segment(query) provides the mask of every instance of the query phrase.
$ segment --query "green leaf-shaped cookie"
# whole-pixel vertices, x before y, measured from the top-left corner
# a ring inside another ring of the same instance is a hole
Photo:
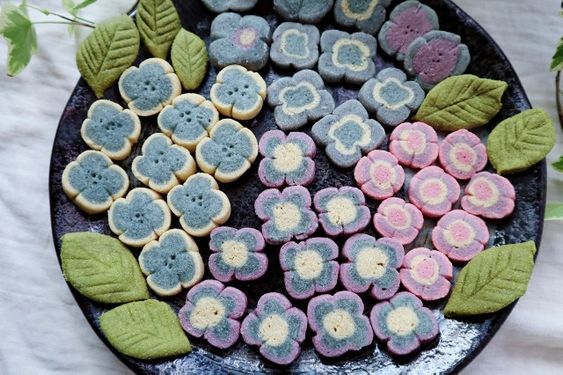
[[[112,237],[96,233],[86,232],[67,233],[62,237],[61,260],[64,276],[69,283],[84,296],[95,301],[103,303],[125,303],[149,298],[146,282],[141,272],[138,262],[128,249],[118,240]]]
[[[180,20],[174,5],[171,0],[141,0],[137,8],[137,26],[142,40],[152,55],[159,58],[166,59],[171,46],[178,32],[181,28]]]
[[[451,295],[444,310],[444,316],[449,317],[469,316],[495,312],[507,306],[525,293],[534,264],[533,257],[536,251],[535,244],[532,240],[524,243],[507,245],[489,249],[482,252],[471,260],[460,272]]]
[[[132,65],[138,54],[140,42],[140,37],[134,22],[130,17],[124,15],[113,18],[98,25],[94,31],[81,43],[77,53],[76,60],[79,71],[92,89],[98,98],[103,96],[105,90],[115,83],[120,76],[126,69]]]
[[[100,318],[100,327],[104,335],[113,347],[121,353],[138,359],[149,360],[184,354],[191,351],[191,346],[181,326],[176,314],[168,304],[154,300],[138,301],[119,306],[103,314]]]
[[[556,138],[556,133],[551,120],[547,113],[540,109],[531,109],[509,118],[501,122],[493,129],[488,138],[487,145],[487,151],[490,162],[499,174],[506,174],[513,173],[525,170],[545,158],[545,157],[554,146]]]
[[[21,72],[28,64],[33,54],[35,54],[37,49],[37,38],[35,30],[31,21],[28,15],[25,1],[17,7],[9,3],[4,3],[1,8],[0,17],[0,34],[5,40],[8,47],[8,55],[6,69],[8,75],[14,76]]]
[[[431,89],[416,114],[415,119],[426,123],[438,130],[451,131],[462,129],[469,129],[481,126],[489,122],[502,108],[501,98],[507,87],[507,83],[502,81],[487,79],[483,79],[473,75],[466,74],[448,78]]]
[[[205,76],[207,69],[208,56],[206,47],[204,41],[196,35],[182,28],[177,35],[172,46],[171,56],[172,64],[185,90],[194,90],[200,85]]]

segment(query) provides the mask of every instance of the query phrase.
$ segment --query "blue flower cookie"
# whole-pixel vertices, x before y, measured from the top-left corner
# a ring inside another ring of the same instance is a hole
[[[257,4],[258,0],[202,0],[203,5],[209,10],[215,13],[221,13],[229,11],[234,11],[241,12],[249,10]]]
[[[270,106],[274,108],[274,116],[277,126],[284,131],[293,130],[303,126],[309,121],[315,121],[332,112],[335,106],[334,100],[330,92],[326,90],[322,79],[316,71],[308,70],[302,70],[290,77],[286,77],[275,80],[268,88],[268,102]]]
[[[63,172],[62,179],[62,188],[66,195],[82,210],[90,214],[94,214],[103,212],[107,210],[115,200],[124,196],[129,187],[129,179],[125,171],[120,167],[113,164],[109,157],[102,153],[97,151],[85,151],[78,156],[76,160],[68,164]]]
[[[181,183],[196,172],[197,168],[195,161],[187,150],[180,146],[173,144],[170,138],[160,133],[155,133],[146,139],[142,147],[142,155],[139,155],[133,160],[131,169],[135,177],[144,184],[148,186],[152,189],[160,193],[166,193],[175,186]]]
[[[171,229],[162,234],[158,241],[152,241],[144,246],[139,256],[139,263],[142,271],[147,277],[147,283],[154,292],[161,296],[170,296],[175,295],[181,292],[182,288],[188,288],[196,284],[203,278],[204,270],[203,261],[196,243],[192,238],[183,231],[178,229]]]
[[[164,106],[171,103],[174,98],[180,95],[182,87],[179,79],[170,64],[164,60],[159,58],[150,58],[145,60],[137,67],[133,66],[124,71],[121,76],[118,83],[120,94],[131,110],[140,116],[151,116],[161,111]]]
[[[210,96],[212,102],[221,114],[239,120],[250,120],[257,116],[261,109],[267,94],[267,88],[264,79],[257,73],[249,71],[242,66],[238,65],[230,65],[220,71],[216,78],[216,83],[211,87]]]
[[[362,32],[358,32],[351,34],[337,30],[329,30],[322,33],[320,44],[322,53],[319,59],[318,68],[319,73],[325,81],[334,83],[342,81],[354,84],[362,84],[375,75],[375,59],[377,47],[377,39],[371,35]]]
[[[172,139],[173,142],[188,149],[191,152],[195,151],[197,144],[208,135],[209,130],[219,119],[219,115],[217,110],[211,101],[207,100],[202,96],[194,93],[190,93],[180,95],[174,99],[171,105],[167,105],[158,115],[158,125],[161,131]]]
[[[210,33],[212,42],[209,46],[209,56],[211,64],[218,68],[223,68],[230,65],[240,65],[250,70],[257,71],[264,67],[268,63],[269,49],[269,44],[271,40],[270,26],[264,18],[253,15],[243,16],[236,13],[221,13],[212,21]]]
[[[317,63],[319,56],[319,48],[320,34],[318,28],[312,25],[306,25],[290,22],[284,22],[277,27],[273,34],[273,41],[270,51],[270,59],[279,66],[285,68],[293,68],[297,70],[308,69],[313,68]]]
[[[354,166],[363,155],[380,146],[385,138],[385,131],[377,121],[370,119],[366,110],[357,100],[349,100],[336,108],[332,115],[326,116],[313,125],[312,130],[312,135],[316,142],[322,145],[326,146],[326,153],[331,162],[340,167],[345,168]]]
[[[336,22],[340,25],[347,27],[354,27],[368,34],[374,34],[378,31],[385,20],[386,14],[386,8],[391,2],[391,0],[336,0],[334,8],[334,14]]]
[[[168,230],[171,224],[171,219],[170,210],[165,201],[161,199],[159,194],[147,188],[134,188],[128,193],[126,197],[117,199],[111,206],[108,212],[108,218],[109,226],[112,232],[117,235],[124,244],[135,247],[141,247],[158,237]]]
[[[366,228],[370,221],[371,217],[370,211],[366,204],[364,195],[361,190],[354,187],[347,186],[343,186],[339,188],[331,187],[320,190],[315,194],[313,202],[318,215],[321,226],[328,235],[333,237],[341,235],[350,235],[361,231]]]
[[[258,153],[258,143],[255,136],[250,130],[234,120],[228,119],[222,119],[215,124],[209,131],[209,137],[205,138],[197,145],[196,152],[196,161],[201,170],[214,176],[217,181],[225,183],[232,182],[238,179],[249,169],[256,158]]]
[[[208,235],[215,228],[224,223],[229,219],[231,211],[231,206],[228,197],[219,188],[218,184],[210,175],[202,173],[196,173],[188,178],[184,184],[175,186],[168,194],[167,199],[168,204],[172,212],[180,218],[180,223],[183,229],[192,236],[201,237]]]
[[[82,124],[81,129],[81,137],[89,147],[105,154],[113,160],[122,160],[129,156],[131,152],[132,145],[138,141],[141,129],[141,124],[137,115],[129,109],[124,109],[118,104],[107,100],[101,99],[93,103],[89,108],[87,117]]]
[[[369,80],[361,87],[358,98],[363,105],[383,124],[389,126],[396,126],[407,120],[411,113],[419,107],[424,99],[425,93],[417,82],[411,81],[407,81],[407,75],[402,71],[395,68],[386,68],[378,73],[376,77]]]
[[[305,1],[285,0],[274,0],[274,11],[286,20],[297,21],[304,23],[317,23],[323,19],[333,7],[334,0],[309,0]]]

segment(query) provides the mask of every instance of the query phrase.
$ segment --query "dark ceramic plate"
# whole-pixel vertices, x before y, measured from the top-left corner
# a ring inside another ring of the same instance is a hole
[[[359,352],[331,360],[319,358],[313,350],[309,337],[297,362],[285,369],[273,365],[261,359],[257,352],[240,342],[230,349],[222,351],[213,348],[201,341],[193,340],[194,351],[189,355],[162,361],[142,362],[116,353],[123,362],[137,372],[153,374],[206,373],[249,373],[290,370],[301,373],[345,373],[365,374],[383,371],[387,373],[446,373],[458,371],[480,352],[506,319],[513,306],[491,315],[464,321],[445,319],[440,311],[444,304],[431,305],[440,323],[441,337],[419,354],[398,361],[391,358],[381,346],[374,344]],[[53,147],[50,176],[50,193],[52,216],[52,226],[56,252],[60,254],[61,236],[67,232],[88,231],[110,234],[106,215],[89,216],[83,213],[65,196],[61,187],[61,176],[65,166],[87,148],[80,136],[80,127],[95,97],[84,81],[80,79],[62,115]],[[508,60],[490,36],[472,19],[450,1],[430,0],[425,2],[437,11],[442,29],[459,34],[472,52],[472,61],[468,72],[483,77],[503,80],[509,83],[509,88],[503,99],[503,110],[492,122],[491,126],[506,118],[530,107],[523,88]],[[515,212],[509,219],[496,223],[490,244],[516,243],[533,238],[539,246],[545,202],[545,161],[523,173],[509,177],[516,189],[517,198]],[[257,162],[237,183],[222,186],[232,202],[233,210],[228,225],[236,227],[248,226],[259,228],[260,222],[253,212],[253,202],[263,188],[257,177]],[[267,248],[270,258],[270,268],[264,279],[253,283],[233,283],[248,294],[250,307],[254,307],[258,297],[268,291],[284,291],[276,248]],[[316,159],[317,167],[316,180],[310,188],[312,193],[329,186],[354,185],[352,169],[337,169],[328,162],[323,152],[319,152]],[[207,39],[212,15],[197,1],[175,0],[184,27]],[[111,306],[95,303],[83,297],[71,288],[78,303],[97,334],[105,341],[99,330],[98,317]],[[265,107],[256,119],[245,123],[259,137],[268,130],[275,128],[272,111]],[[346,85],[330,85],[337,104],[356,97],[359,88]],[[271,1],[261,1],[252,13],[265,17],[274,28],[278,21],[272,10]],[[268,67],[260,71],[268,84],[279,76],[293,74]],[[155,116],[143,120],[142,140],[157,130]],[[216,70],[211,68],[207,78],[198,92],[208,97],[210,88],[215,79]],[[394,64],[393,60],[380,53],[377,60],[378,69]],[[185,297],[183,293],[176,298],[167,300],[176,311],[180,308]],[[119,164],[129,170],[132,158],[139,153],[141,141],[134,149],[131,157]],[[122,102],[115,86],[106,93],[107,98]],[[205,261],[209,254],[206,240],[198,240]],[[333,20],[329,18],[319,26],[322,30],[333,27]],[[427,243],[427,233],[421,233],[416,245]],[[374,303],[366,298],[366,312]],[[130,177],[132,188],[141,184]],[[377,205],[370,202],[370,208],[374,213]],[[306,307],[304,303],[295,303],[302,308]],[[139,59],[148,57],[145,51]]]

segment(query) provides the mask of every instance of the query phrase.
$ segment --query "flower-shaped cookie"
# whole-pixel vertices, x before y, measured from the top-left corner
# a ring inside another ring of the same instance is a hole
[[[181,84],[171,65],[164,60],[157,58],[150,58],[145,60],[137,67],[131,67],[124,71],[121,76],[118,84],[120,93],[130,109],[140,116],[148,116],[153,115],[161,111],[164,106],[171,103],[173,99],[181,94]]]
[[[258,143],[255,136],[250,130],[234,120],[228,119],[224,119],[217,122],[209,131],[209,137],[205,138],[197,145],[196,152],[196,161],[201,170],[214,176],[217,181],[225,183],[232,182],[238,179],[249,169],[256,158],[258,153]]]
[[[319,57],[318,70],[323,79],[329,82],[339,82],[343,80],[350,83],[357,84],[362,84],[375,75],[375,58],[377,47],[377,39],[371,35],[361,32],[351,34],[337,30],[329,30],[322,33],[320,43],[322,55]]]
[[[431,310],[423,306],[422,301],[412,294],[407,292],[400,292],[394,296],[391,300],[379,303],[374,306],[370,315],[370,321],[377,338],[386,343],[388,349],[392,354],[401,356],[409,354],[415,351],[423,344],[430,342],[438,336],[439,332],[439,325]]]
[[[110,207],[114,200],[120,198],[125,195],[129,187],[129,179],[125,171],[120,167],[113,164],[109,157],[100,152],[94,151],[85,151],[78,156],[76,160],[68,164],[63,172],[62,179],[62,187],[66,195],[82,210],[88,213],[92,214],[104,212]]]
[[[202,2],[206,8],[215,13],[221,13],[229,11],[234,11],[241,12],[246,11],[252,8],[257,4],[258,0],[202,0]]]
[[[387,151],[375,150],[369,153],[360,159],[355,168],[354,173],[354,178],[364,194],[376,200],[383,200],[392,196],[401,189],[405,179],[405,174],[403,169],[398,163],[397,158]]]
[[[386,12],[385,8],[390,4],[391,0],[336,0],[334,8],[334,14],[336,22],[340,25],[348,27],[355,27],[368,34],[375,34],[379,29],[385,20]]]
[[[293,242],[288,242],[283,245],[280,250],[279,256],[281,268],[284,272],[284,277],[285,287],[289,295],[296,299],[303,299],[311,297],[316,293],[323,293],[331,291],[336,285],[338,279],[339,265],[337,260],[338,256],[338,245],[333,241],[326,238],[310,238],[305,241],[299,243]]]
[[[82,123],[81,132],[82,138],[90,148],[100,151],[114,160],[121,160],[126,158],[131,152],[132,145],[136,143],[139,137],[141,128],[140,120],[136,114],[128,109],[124,109],[116,103],[103,99],[95,102],[89,107],[87,119]]]
[[[434,218],[439,217],[450,211],[454,203],[459,199],[460,193],[460,187],[458,182],[451,176],[445,173],[441,168],[434,166],[430,166],[418,171],[412,178],[408,190],[409,201],[422,211],[424,215]]]
[[[370,326],[369,319],[363,315],[364,305],[360,297],[356,294],[346,291],[340,291],[333,296],[325,294],[315,297],[308,303],[307,314],[310,329],[317,334],[312,339],[315,350],[325,357],[334,357],[339,356],[349,351],[357,351],[371,344],[373,340],[373,331]]]
[[[272,130],[263,134],[259,143],[259,151],[264,158],[260,161],[258,173],[261,182],[268,187],[280,187],[285,184],[290,185],[301,185],[306,186],[313,182],[315,175],[315,163],[313,160],[316,154],[316,147],[314,142],[309,136],[304,133],[298,132],[291,132],[286,136],[284,132],[279,130]]]
[[[440,145],[439,157],[440,163],[446,172],[458,179],[463,180],[469,179],[484,168],[488,160],[486,147],[480,140],[478,136],[471,132],[465,129],[461,129],[447,135]]]
[[[402,199],[396,197],[392,197],[384,200],[378,207],[377,213],[374,215],[373,222],[376,230],[383,236],[395,239],[404,245],[408,244],[414,241],[422,228],[424,221],[423,215],[417,207],[412,204],[406,202]]]
[[[286,20],[297,21],[304,23],[318,23],[333,7],[334,0],[294,1],[296,0],[274,0],[274,11]]]
[[[438,156],[439,149],[437,133],[432,127],[422,122],[417,122],[411,123],[407,122],[399,125],[394,129],[390,136],[389,150],[399,161],[403,165],[418,169],[426,167],[432,164]]]
[[[213,104],[202,96],[197,94],[190,93],[178,96],[173,100],[171,105],[167,105],[158,116],[158,125],[161,131],[172,139],[174,143],[182,146],[193,152],[200,141],[207,136],[209,130],[219,119],[219,115],[217,110]]]
[[[218,184],[210,175],[202,173],[196,173],[188,178],[184,184],[175,186],[168,194],[167,201],[171,211],[180,218],[180,223],[183,229],[192,236],[201,237],[208,235],[215,228],[224,223],[229,219],[231,211],[231,206],[228,198],[219,188]]]
[[[284,296],[278,293],[273,292],[262,295],[258,301],[256,309],[250,313],[243,321],[241,327],[241,334],[243,339],[248,345],[259,346],[259,352],[266,358],[274,363],[282,365],[286,365],[294,361],[299,355],[301,351],[300,346],[306,337],[307,323],[307,318],[305,314],[297,308],[292,306],[291,302]]]
[[[311,209],[311,197],[309,191],[305,188],[301,186],[292,186],[286,188],[282,191],[275,189],[269,189],[262,192],[257,198],[255,202],[255,211],[257,215],[264,223],[262,226],[262,233],[267,243],[272,244],[279,244],[287,242],[293,239],[302,240],[313,234],[318,227],[318,220],[316,215]]]
[[[369,223],[371,216],[370,211],[366,204],[364,195],[359,189],[347,186],[337,188],[332,187],[323,189],[317,192],[314,197],[314,205],[318,215],[319,221],[323,229],[329,236],[350,235],[363,230]]]
[[[275,80],[268,88],[268,104],[274,108],[274,116],[277,126],[281,129],[285,131],[293,130],[303,126],[309,121],[315,121],[332,112],[335,106],[334,100],[331,94],[325,89],[323,80],[316,71],[308,70],[302,70],[290,77],[285,77]]]
[[[453,268],[452,264],[444,254],[438,251],[420,247],[411,250],[405,255],[400,273],[401,284],[410,292],[426,301],[434,301],[446,297],[451,289],[451,280],[453,276]]]
[[[356,234],[348,239],[344,245],[342,253],[348,262],[341,264],[340,270],[340,281],[347,290],[357,293],[362,293],[367,291],[371,288],[370,292],[373,297],[379,300],[388,299],[396,293],[400,285],[399,274],[398,270],[402,264],[404,253],[404,249],[402,245],[394,239],[388,238],[381,238],[377,240],[373,237],[366,234]]]
[[[221,13],[212,21],[210,33],[212,42],[209,46],[209,55],[211,64],[219,68],[223,68],[227,66],[236,64],[241,65],[250,70],[256,71],[267,65],[269,53],[269,46],[268,44],[271,40],[271,34],[269,24],[264,18],[253,15],[241,16],[236,13]]]
[[[204,272],[204,265],[196,243],[192,238],[183,231],[178,229],[171,229],[161,235],[158,241],[153,241],[145,245],[139,256],[139,263],[142,271],[147,277],[147,283],[151,289],[161,296],[170,296],[175,295],[181,292],[182,288],[188,288],[196,284],[202,279]]]
[[[320,34],[318,28],[312,25],[303,25],[298,23],[288,22],[284,22],[277,27],[273,35],[273,42],[270,51],[270,57],[273,62],[283,68],[293,68],[297,70],[308,69],[312,68],[316,65],[319,55],[319,46]]]
[[[125,198],[118,198],[111,206],[108,213],[108,220],[111,231],[117,235],[124,244],[135,247],[141,247],[153,240],[157,239],[161,235],[169,229],[171,222],[170,210],[166,204],[155,191],[145,188],[135,188],[130,191]]]
[[[265,245],[264,240],[260,232],[252,228],[243,228],[238,230],[234,228],[224,226],[216,228],[211,232],[209,244],[209,248],[213,252],[209,258],[209,268],[214,278],[223,282],[229,282],[235,279],[245,281],[258,279],[266,272],[268,265],[268,258],[263,252]]]
[[[489,219],[500,219],[509,215],[513,212],[515,205],[515,191],[513,186],[509,180],[504,177],[497,174],[486,172],[480,172],[473,176],[465,188],[465,193],[461,200],[461,205],[464,210],[474,215]]]
[[[377,121],[370,119],[366,109],[356,100],[348,100],[336,108],[331,115],[326,116],[313,125],[312,130],[312,135],[316,142],[326,146],[326,153],[328,157],[335,165],[345,168],[355,165],[362,156],[364,154],[378,147],[385,140],[385,131]]]
[[[181,325],[188,334],[197,338],[202,337],[210,344],[221,349],[226,349],[235,344],[240,335],[240,320],[247,309],[247,298],[245,294],[236,288],[224,286],[221,282],[214,280],[205,280],[189,290],[186,297],[186,303],[180,310],[178,314]]]
[[[402,71],[395,68],[388,68],[379,72],[376,77],[368,80],[361,88],[358,97],[360,101],[382,124],[390,126],[395,126],[405,121],[410,115],[415,110],[419,107],[424,99],[425,94],[419,84],[413,81],[407,81],[407,75]]]
[[[258,73],[252,72],[239,65],[231,65],[221,70],[216,78],[216,83],[211,87],[210,96],[212,102],[220,113],[226,116],[239,120],[248,120],[256,117],[261,110],[267,93],[266,83]]]

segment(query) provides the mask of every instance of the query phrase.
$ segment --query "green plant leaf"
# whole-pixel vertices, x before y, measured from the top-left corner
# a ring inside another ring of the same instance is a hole
[[[62,4],[65,10],[69,13],[74,16],[76,16],[80,10],[96,2],[98,0],[84,0],[81,2],[77,4],[72,0],[62,0]]]
[[[77,54],[76,60],[79,71],[90,86],[98,98],[102,97],[106,89],[113,85],[124,71],[131,66],[138,54],[140,42],[140,37],[134,22],[130,17],[122,15],[99,24],[94,30],[80,45]]]
[[[563,172],[563,156],[560,156],[560,157],[559,161],[552,163],[552,167],[556,170],[560,172]]]
[[[64,275],[67,281],[81,294],[95,301],[103,303],[122,303],[146,299],[149,297],[145,279],[135,258],[127,248],[118,240],[112,237],[96,233],[86,232],[67,233],[62,237],[61,260]]]
[[[488,138],[487,145],[487,150],[490,162],[499,174],[504,174],[513,173],[525,170],[545,158],[545,157],[554,146],[556,138],[556,134],[550,118],[545,111],[538,109],[531,109],[520,113],[501,122],[493,129]]]
[[[153,56],[165,59],[176,36],[181,27],[180,20],[174,5],[171,0],[141,0],[137,8],[137,25],[143,42]]]
[[[37,36],[33,25],[28,15],[25,1],[18,7],[6,2],[2,5],[0,13],[0,34],[6,41],[8,48],[8,54],[6,67],[8,76],[14,76],[20,73],[29,63],[32,56],[37,52]]]
[[[119,306],[101,315],[100,322],[100,328],[112,346],[116,348],[119,352],[137,359],[149,360],[184,354],[191,351],[191,346],[183,331],[176,314],[167,303],[154,300],[148,300],[140,302],[134,302]]]
[[[550,67],[551,71],[556,71],[563,70],[563,38],[561,38],[555,53],[552,58],[551,66]]]
[[[171,56],[172,64],[185,90],[194,90],[200,85],[204,78],[207,70],[208,56],[206,47],[204,41],[196,35],[188,31],[181,29],[177,35],[172,46]]]
[[[545,220],[563,220],[563,202],[548,202],[546,206],[545,214],[544,216]]]
[[[525,293],[534,264],[533,257],[537,248],[532,240],[524,243],[507,245],[493,248],[483,251],[471,260],[460,272],[451,295],[444,310],[444,316],[449,317],[469,316],[495,312],[507,306]]]
[[[501,98],[507,87],[507,83],[502,81],[481,78],[467,74],[451,77],[441,82],[430,90],[416,114],[415,119],[426,123],[438,130],[449,131],[474,128],[488,123],[502,108]]]

